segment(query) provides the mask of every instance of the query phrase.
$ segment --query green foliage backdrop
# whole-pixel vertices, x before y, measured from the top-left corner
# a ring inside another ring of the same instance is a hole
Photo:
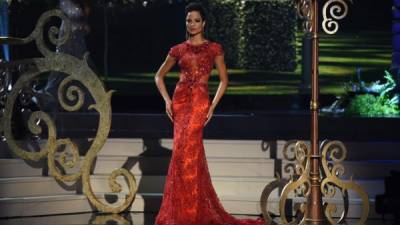
[[[280,71],[294,71],[296,67],[296,56],[295,39],[297,16],[295,6],[293,0],[260,0],[256,1],[220,0],[209,0],[204,3],[207,7],[209,13],[208,18],[208,28],[207,33],[210,38],[223,44],[226,52],[226,59],[228,66],[250,69],[262,69]]]

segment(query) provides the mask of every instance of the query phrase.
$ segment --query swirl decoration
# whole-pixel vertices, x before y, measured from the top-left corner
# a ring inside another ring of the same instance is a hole
[[[311,186],[309,177],[310,167],[310,157],[309,150],[306,144],[302,141],[297,141],[295,148],[295,155],[297,163],[296,168],[296,175],[299,176],[297,180],[292,177],[290,182],[285,186],[282,192],[279,204],[279,206],[281,221],[285,224],[297,224],[301,225],[306,223],[305,216],[307,212],[306,204],[302,203],[299,208],[299,210],[303,217],[300,221],[293,221],[289,223],[286,218],[285,207],[286,202],[291,192],[295,192],[297,196],[300,196],[305,198],[309,196]]]
[[[311,0],[299,0],[297,3],[297,8],[299,17],[303,20],[303,29],[305,33],[310,33],[313,31],[312,24],[313,15],[312,4]]]
[[[347,16],[348,12],[348,5],[345,0],[329,0],[324,4],[323,9],[323,16],[322,27],[324,31],[328,34],[334,34],[338,31],[339,27],[339,22],[338,24],[337,20],[341,20],[345,18]],[[347,0],[351,2],[352,4],[352,0]]]
[[[38,48],[44,57],[11,62],[14,65],[23,65],[26,69],[22,70],[20,77],[16,82],[11,91],[7,96],[2,121],[4,135],[11,150],[19,157],[23,159],[37,161],[47,156],[50,174],[57,180],[63,182],[77,181],[82,178],[83,192],[88,198],[92,205],[102,212],[118,213],[128,208],[133,201],[137,190],[135,178],[129,171],[121,168],[112,172],[109,178],[109,185],[112,192],[116,193],[122,190],[121,186],[117,181],[117,177],[123,176],[128,184],[129,192],[122,203],[118,205],[106,203],[98,199],[92,189],[90,181],[90,171],[97,154],[105,143],[111,126],[111,99],[112,91],[106,92],[101,81],[87,64],[88,52],[82,60],[67,54],[53,52],[44,42],[44,26],[51,18],[56,17],[62,20],[66,27],[63,37],[58,38],[59,28],[55,27],[50,28],[47,35],[52,44],[58,45],[66,42],[70,35],[70,23],[67,17],[59,10],[52,10],[45,13],[40,17],[34,30],[28,37],[19,39],[11,38],[1,38],[1,43],[24,44],[35,40]],[[67,75],[58,87],[59,101],[62,108],[70,112],[79,110],[83,106],[84,100],[84,91],[78,86],[69,83],[78,82],[87,89],[95,102],[87,108],[97,111],[99,118],[96,136],[86,155],[80,160],[78,148],[69,138],[63,139],[58,139],[55,124],[47,112],[39,111],[31,113],[28,122],[28,131],[35,135],[48,136],[45,145],[38,152],[31,152],[18,145],[13,134],[11,124],[15,104],[22,89],[41,75],[50,72],[58,72]],[[64,170],[78,166],[78,172],[71,174],[65,174]],[[64,147],[60,160],[56,160],[56,154],[60,151],[60,147]],[[43,135],[43,127],[47,127],[47,134]],[[58,168],[55,162],[60,162]],[[65,95],[68,101],[64,100]]]
[[[333,220],[333,215],[337,209],[336,205],[331,203],[325,202],[324,205],[325,215],[329,222],[334,225],[342,224],[347,216],[349,204],[348,195],[348,190],[353,190],[358,193],[362,200],[363,209],[360,219],[356,224],[359,225],[365,224],[369,213],[369,201],[367,193],[357,184],[352,180],[345,182],[338,178],[344,174],[345,170],[342,164],[347,155],[347,151],[343,143],[339,141],[325,141],[321,143],[322,155],[322,163],[323,171],[322,171],[325,176],[321,183],[321,191],[324,197],[329,198],[334,198],[337,189],[340,190],[344,203],[344,210],[341,216],[338,221]]]
[[[284,152],[284,157],[290,161],[296,160],[296,166],[294,172],[290,175],[290,179],[284,179],[277,176],[277,179],[266,186],[263,191],[261,196],[260,203],[261,208],[264,219],[270,224],[276,225],[277,223],[273,221],[268,212],[268,207],[267,202],[268,198],[274,190],[278,188],[282,189],[279,202],[280,224],[297,224],[301,225],[306,223],[306,219],[305,216],[307,212],[306,203],[296,204],[295,207],[298,213],[302,215],[302,218],[296,218],[288,223],[286,215],[286,204],[290,193],[294,193],[295,196],[305,198],[309,196],[311,186],[309,177],[310,163],[309,151],[307,145],[301,141],[297,141],[294,148],[289,146],[294,145],[294,141],[290,141],[285,145]],[[295,156],[289,156],[289,151]]]
[[[93,220],[92,218],[89,222],[90,225],[109,224],[128,225],[133,225],[133,222],[125,218],[124,217],[124,216],[117,214],[111,214],[107,215],[97,215]]]
[[[283,147],[283,157],[288,163],[284,166],[283,170],[287,175],[288,173],[291,179],[294,175],[295,177],[296,167],[296,154],[295,156],[296,145],[297,141],[295,140],[288,140]]]
[[[270,215],[268,211],[268,199],[272,192],[276,189],[282,190],[284,187],[290,180],[285,178],[281,178],[278,174],[275,181],[273,181],[266,186],[263,191],[260,200],[260,206],[264,219],[267,223],[268,224],[273,225],[277,225],[279,224],[275,222]]]

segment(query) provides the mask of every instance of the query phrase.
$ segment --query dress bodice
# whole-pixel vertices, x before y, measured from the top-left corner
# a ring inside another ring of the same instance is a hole
[[[199,45],[193,45],[188,40],[182,43],[174,46],[169,50],[169,55],[176,59],[181,70],[180,75],[180,82],[192,82],[207,83],[209,77],[214,65],[215,57],[224,53],[221,45],[215,42],[208,41],[203,43]]]

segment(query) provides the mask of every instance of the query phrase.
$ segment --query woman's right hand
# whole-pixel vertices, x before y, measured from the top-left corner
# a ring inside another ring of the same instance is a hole
[[[173,117],[172,104],[171,100],[169,100],[165,102],[166,106],[166,112],[171,121],[173,122]]]

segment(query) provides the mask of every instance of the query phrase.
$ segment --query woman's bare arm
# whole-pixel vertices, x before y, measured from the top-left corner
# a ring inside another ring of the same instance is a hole
[[[215,59],[215,64],[218,71],[219,77],[220,80],[219,85],[212,102],[207,116],[207,120],[205,124],[207,124],[210,120],[213,114],[214,110],[218,104],[220,100],[224,94],[228,85],[228,76],[226,67],[223,55],[217,55]]]
[[[164,78],[170,70],[175,64],[176,63],[176,59],[175,58],[170,56],[171,55],[167,55],[166,59],[160,67],[155,76],[155,82],[157,87],[165,102],[166,106],[166,112],[172,121],[173,120],[172,103],[171,99],[168,93],[165,83]]]
[[[218,71],[220,82],[218,88],[216,92],[213,100],[211,106],[215,108],[224,94],[228,85],[228,76],[226,66],[224,60],[224,56],[222,55],[220,55],[215,58],[215,64]]]

